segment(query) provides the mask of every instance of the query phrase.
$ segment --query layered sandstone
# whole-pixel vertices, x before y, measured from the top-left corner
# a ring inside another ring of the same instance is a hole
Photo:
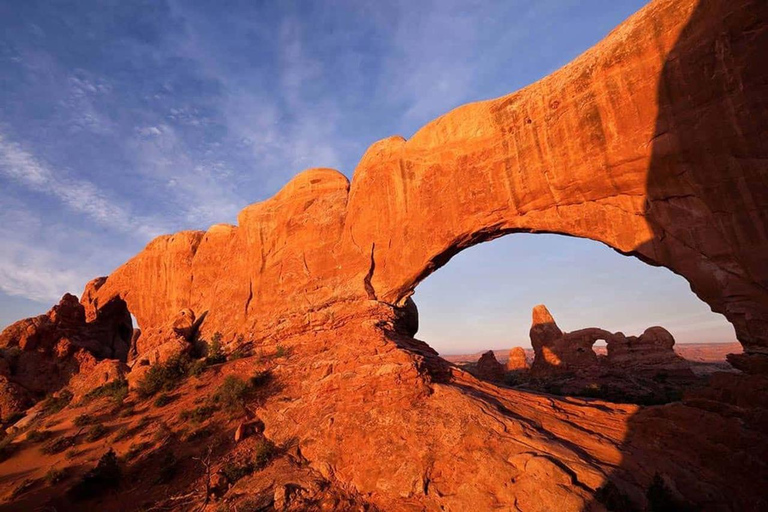
[[[463,248],[514,232],[553,232],[594,239],[651,264],[663,265],[686,278],[697,295],[732,322],[749,358],[768,355],[768,192],[767,176],[768,4],[761,0],[656,0],[571,64],[523,90],[498,99],[466,105],[428,124],[407,141],[396,136],[370,146],[350,181],[336,170],[315,168],[298,175],[273,198],[243,209],[236,224],[161,236],[110,275],[90,282],[73,323],[85,331],[132,312],[143,330],[136,338],[129,322],[117,322],[119,335],[99,348],[119,359],[135,346],[135,360],[161,361],[160,348],[170,341],[181,348],[195,332],[208,339],[219,331],[227,343],[247,338],[267,352],[279,345],[293,356],[271,366],[281,396],[257,405],[268,437],[296,449],[303,467],[383,510],[458,510],[477,509],[564,510],[649,509],[654,482],[662,481],[671,496],[694,509],[759,510],[766,504],[768,442],[764,430],[765,408],[734,393],[764,385],[764,376],[723,378],[727,390],[702,393],[693,401],[649,408],[536,394],[483,382],[440,359],[427,345],[413,338],[419,321],[411,296],[416,285]],[[595,328],[563,334],[545,308],[537,309],[532,336],[550,367],[587,368],[595,363],[590,341],[606,332]],[[633,357],[638,346],[665,354],[670,340],[656,329],[618,346],[613,358]],[[229,373],[249,377],[256,363],[242,360],[210,374],[220,381]],[[58,309],[30,329],[70,329]],[[34,346],[23,325],[2,336],[17,345]],[[178,393],[186,407],[194,406],[195,382]],[[41,345],[55,350],[62,337],[55,333]],[[164,418],[178,427],[179,414]]]

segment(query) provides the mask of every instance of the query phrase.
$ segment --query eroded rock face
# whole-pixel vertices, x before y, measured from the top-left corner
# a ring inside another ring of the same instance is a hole
[[[131,334],[126,335],[126,328],[130,333],[130,315],[125,308],[125,304],[118,299],[108,303],[91,316],[91,321],[86,323],[86,311],[75,296],[67,294],[47,314],[18,321],[0,333],[0,376],[4,378],[0,395],[3,418],[11,414],[19,412],[34,401],[65,386],[73,376],[81,372],[86,373],[95,367],[100,359],[109,358],[126,361]]]
[[[228,342],[240,335],[255,339],[334,327],[363,310],[363,302],[373,299],[402,307],[419,282],[463,248],[512,232],[544,231],[590,238],[685,276],[696,294],[731,321],[747,353],[768,353],[768,192],[763,179],[768,172],[767,66],[763,49],[765,4],[758,0],[708,2],[706,9],[693,0],[657,0],[627,21],[592,49],[561,70],[520,91],[498,99],[465,105],[428,124],[407,141],[396,136],[373,144],[357,166],[352,182],[332,169],[312,169],[298,175],[273,198],[243,209],[236,226],[215,225],[206,232],[190,231],[160,237],[106,279],[93,284],[84,296],[89,316],[116,297],[123,297],[144,329],[164,326],[181,309],[210,312],[201,329],[207,337],[219,330]],[[729,58],[717,59],[727,47]]]
[[[499,363],[495,356],[494,352],[489,350],[483,354],[478,361],[475,370],[477,377],[486,380],[494,382],[499,382],[504,379],[505,371],[504,366]]]
[[[619,368],[633,368],[642,367],[664,369],[676,367],[686,368],[685,361],[674,352],[675,339],[667,330],[658,326],[647,328],[640,337],[631,336],[627,337],[622,332],[614,333],[598,328],[587,328],[567,333],[561,331],[557,326],[551,314],[544,305],[538,305],[533,309],[530,336],[535,355],[532,370],[534,375],[543,376],[592,369],[607,365]],[[599,340],[606,341],[607,357],[600,362],[592,347]]]
[[[514,347],[511,351],[510,349],[509,357],[506,363],[505,367],[507,371],[518,372],[527,370],[529,367],[525,351],[522,347]]]

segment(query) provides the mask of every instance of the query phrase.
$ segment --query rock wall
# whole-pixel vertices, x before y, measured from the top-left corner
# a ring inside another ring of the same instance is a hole
[[[209,314],[201,328],[206,336],[218,330],[231,340],[239,333],[254,340],[317,329],[331,329],[364,311],[369,299],[394,308],[403,307],[417,284],[463,248],[513,232],[550,232],[590,238],[654,265],[663,265],[686,278],[697,295],[732,322],[747,354],[768,354],[768,81],[767,4],[762,0],[657,0],[638,12],[578,59],[546,78],[506,97],[465,105],[428,124],[407,141],[397,136],[372,144],[360,162],[350,183],[339,171],[315,168],[298,175],[272,199],[244,208],[236,226],[217,225],[204,232],[184,232],[160,237],[84,295],[83,303],[92,315],[117,296],[126,301],[143,329],[164,326],[182,309]]]

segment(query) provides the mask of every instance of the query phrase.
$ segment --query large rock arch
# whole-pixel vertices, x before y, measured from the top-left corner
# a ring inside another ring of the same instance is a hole
[[[465,105],[428,124],[407,141],[397,136],[372,144],[357,167],[351,184],[337,170],[315,169],[301,173],[273,198],[242,210],[237,226],[217,225],[205,232],[185,232],[159,238],[87,294],[86,306],[94,313],[116,295],[124,299],[143,327],[161,325],[183,308],[208,312],[202,331],[263,337],[312,329],[327,329],[380,305],[403,307],[417,284],[461,249],[511,232],[549,232],[589,238],[655,265],[662,265],[686,278],[697,295],[729,320],[748,353],[768,353],[768,59],[768,4],[761,0],[655,0],[575,61],[541,81],[506,97]]]

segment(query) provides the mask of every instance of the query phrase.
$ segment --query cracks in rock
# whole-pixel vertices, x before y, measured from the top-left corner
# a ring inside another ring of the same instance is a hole
[[[253,281],[249,279],[249,293],[247,299],[245,303],[244,312],[246,317],[247,317],[250,304],[253,297]]]
[[[368,272],[364,278],[363,283],[369,300],[378,300],[374,289],[371,282],[373,274],[375,270],[375,258],[374,260],[375,243],[372,243],[371,247],[370,262],[370,266]]]

